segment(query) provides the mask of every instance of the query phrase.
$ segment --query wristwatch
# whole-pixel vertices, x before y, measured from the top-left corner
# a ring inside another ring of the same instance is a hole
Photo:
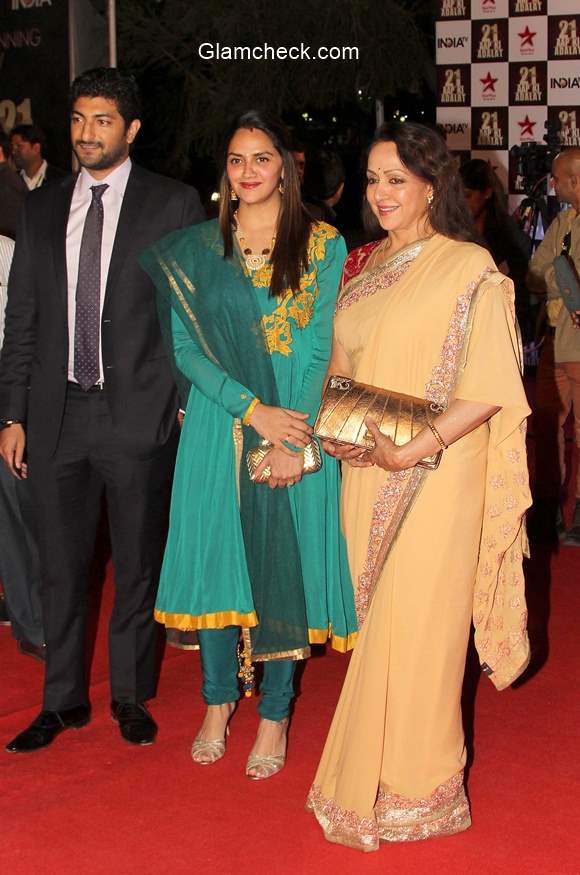
[[[18,419],[0,419],[0,429],[2,429],[10,426],[16,424],[23,424],[23,421]]]

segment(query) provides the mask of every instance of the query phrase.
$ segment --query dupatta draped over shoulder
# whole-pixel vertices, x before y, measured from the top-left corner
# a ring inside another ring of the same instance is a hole
[[[293,401],[313,416],[317,409],[330,346],[331,318],[345,247],[336,230],[323,224],[313,229],[309,246],[310,268],[302,278],[300,293],[276,299],[268,298],[269,275],[267,269],[249,274],[238,255],[225,259],[218,223],[212,221],[169,235],[142,254],[141,262],[157,286],[160,321],[183,401],[190,396],[177,462],[169,537],[155,616],[169,627],[185,630],[239,625],[245,629],[246,656],[256,659],[307,657],[310,643],[332,634],[341,650],[351,646],[357,623],[343,596],[350,588],[350,583],[333,603],[334,591],[328,596],[332,617],[327,619],[322,608],[317,612],[324,627],[313,634],[311,601],[305,594],[305,576],[313,576],[304,565],[304,535],[300,545],[297,536],[300,496],[320,489],[321,522],[333,496],[327,497],[329,484],[337,490],[336,472],[326,470],[310,476],[291,490],[266,488],[251,482],[245,461],[246,452],[260,440],[253,428],[242,425],[242,417],[254,397],[271,406],[290,406]],[[336,537],[336,565],[330,562],[337,586],[350,580],[339,568],[344,549]],[[297,388],[296,398],[290,397],[277,378],[276,367],[290,368],[288,380]],[[322,606],[327,595],[321,579],[318,603]],[[198,528],[207,526],[207,538]]]

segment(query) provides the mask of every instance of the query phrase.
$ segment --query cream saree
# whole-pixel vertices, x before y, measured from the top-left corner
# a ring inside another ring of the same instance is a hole
[[[510,684],[524,669],[529,658],[522,560],[527,547],[523,516],[530,503],[525,452],[525,421],[529,412],[520,375],[521,352],[514,314],[512,283],[497,272],[489,254],[480,247],[435,236],[405,249],[381,266],[364,271],[345,282],[335,316],[336,338],[350,357],[355,379],[446,404],[454,397],[502,407],[493,418],[448,448],[437,471],[412,470],[396,473],[346,467],[342,500],[342,517],[361,630],[308,802],[329,840],[367,851],[377,849],[380,840],[404,841],[454,833],[470,826],[470,814],[463,784],[465,752],[460,703],[467,645],[472,617],[482,666],[499,690]]]

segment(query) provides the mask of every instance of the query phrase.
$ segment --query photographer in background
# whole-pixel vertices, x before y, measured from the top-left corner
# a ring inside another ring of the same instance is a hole
[[[552,163],[553,182],[558,202],[571,204],[571,209],[560,212],[549,227],[542,242],[533,256],[527,278],[528,287],[532,293],[547,297],[547,312],[550,328],[543,349],[538,370],[535,418],[537,438],[536,449],[536,506],[531,533],[537,537],[559,531],[563,543],[580,547],[580,464],[577,468],[575,488],[576,503],[571,527],[566,531],[561,516],[562,487],[566,478],[564,424],[573,409],[576,447],[580,449],[580,309],[570,308],[569,299],[565,304],[561,285],[554,264],[555,259],[564,254],[571,271],[571,285],[576,284],[576,290],[580,295],[580,148],[573,148],[559,154]]]

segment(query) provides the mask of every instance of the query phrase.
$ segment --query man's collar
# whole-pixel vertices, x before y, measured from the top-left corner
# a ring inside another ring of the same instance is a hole
[[[97,179],[84,167],[80,170],[80,184],[82,192],[88,192],[91,187],[102,184],[107,184],[111,188],[122,198],[124,195],[126,187],[132,167],[131,159],[128,157],[123,163],[115,168],[105,177]]]

